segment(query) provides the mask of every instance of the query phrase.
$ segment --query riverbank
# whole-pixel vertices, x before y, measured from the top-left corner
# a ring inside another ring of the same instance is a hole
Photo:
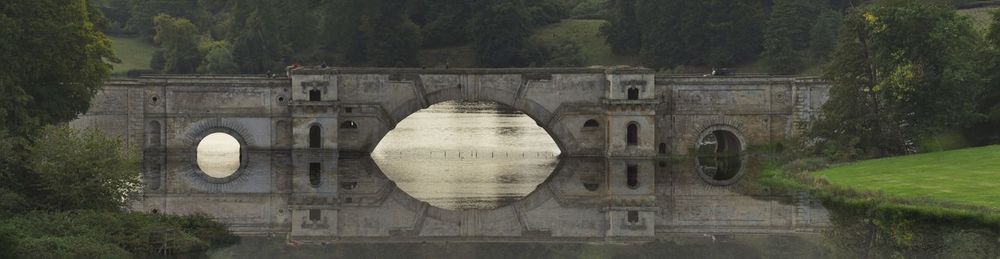
[[[821,158],[798,159],[787,163],[773,161],[756,177],[750,181],[756,188],[776,192],[809,192],[821,200],[830,213],[834,228],[827,234],[840,251],[850,251],[858,256],[890,257],[935,256],[977,258],[992,258],[1000,255],[1000,208],[988,197],[1000,197],[997,178],[1000,174],[1000,146],[983,147],[862,161],[830,166]]]

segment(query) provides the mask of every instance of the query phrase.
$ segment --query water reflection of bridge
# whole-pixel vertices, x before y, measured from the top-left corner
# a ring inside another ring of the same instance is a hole
[[[294,233],[305,233],[292,238],[308,240],[369,240],[416,241],[459,238],[463,240],[505,241],[532,240],[565,241],[642,240],[664,236],[694,234],[764,234],[811,233],[828,226],[826,211],[814,200],[795,197],[756,197],[741,195],[726,188],[709,185],[702,181],[691,163],[667,163],[661,168],[653,160],[635,161],[621,161],[599,158],[563,158],[554,173],[534,191],[521,200],[490,210],[446,210],[431,206],[408,195],[387,178],[369,157],[352,159],[341,159],[341,206],[320,215],[292,215],[301,218],[292,228]],[[607,170],[610,165],[627,162],[646,167],[658,167],[656,176],[644,175],[638,182],[655,184],[629,185],[627,170]]]

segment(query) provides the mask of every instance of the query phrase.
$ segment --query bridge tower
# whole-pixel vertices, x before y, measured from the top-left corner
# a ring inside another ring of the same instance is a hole
[[[610,196],[607,211],[609,225],[607,237],[653,236],[656,213],[654,180],[656,170],[652,159],[655,155],[656,109],[658,102],[655,96],[655,77],[650,70],[622,69],[606,71],[607,85],[606,92],[602,101],[604,107],[607,124],[606,149],[608,177]]]
[[[338,194],[337,178],[338,160],[338,90],[336,76],[328,75],[310,75],[293,77],[291,100],[289,105],[292,119],[292,171],[291,194],[288,203],[291,214],[291,236],[298,238],[328,238],[336,234]]]

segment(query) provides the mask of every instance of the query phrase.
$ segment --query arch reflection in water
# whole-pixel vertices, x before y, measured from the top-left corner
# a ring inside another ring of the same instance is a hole
[[[548,134],[530,118],[514,109],[493,102],[466,102],[450,101],[437,104],[413,114],[398,124],[379,144],[372,155],[385,174],[408,193],[435,206],[448,209],[478,209],[495,208],[521,198],[528,194],[554,170],[558,162],[559,148]]]
[[[712,184],[722,185],[726,185],[734,183],[739,180],[743,167],[743,161],[745,158],[742,153],[742,144],[739,139],[734,133],[724,130],[715,130],[705,134],[703,138],[699,141],[696,159],[701,176],[708,182]]]
[[[338,214],[338,235],[343,238],[383,237],[388,236],[399,238],[440,237],[515,237],[524,238],[567,237],[598,240],[608,237],[648,238],[655,235],[654,226],[657,210],[653,160],[610,160],[603,158],[563,158],[547,178],[529,192],[525,197],[496,208],[482,209],[449,210],[431,206],[401,189],[383,173],[371,158],[343,158],[338,161],[341,167],[338,177],[341,184],[350,183],[353,188],[338,190],[342,202]],[[626,179],[626,165],[638,165],[637,187],[629,187],[622,179]]]

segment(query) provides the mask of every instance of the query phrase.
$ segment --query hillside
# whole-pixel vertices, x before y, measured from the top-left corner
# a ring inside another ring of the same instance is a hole
[[[146,70],[150,69],[150,63],[152,55],[156,48],[153,46],[136,38],[122,37],[108,35],[112,42],[112,46],[117,56],[122,62],[118,64],[111,64],[113,68],[112,73],[113,76],[125,76],[129,70]]]

